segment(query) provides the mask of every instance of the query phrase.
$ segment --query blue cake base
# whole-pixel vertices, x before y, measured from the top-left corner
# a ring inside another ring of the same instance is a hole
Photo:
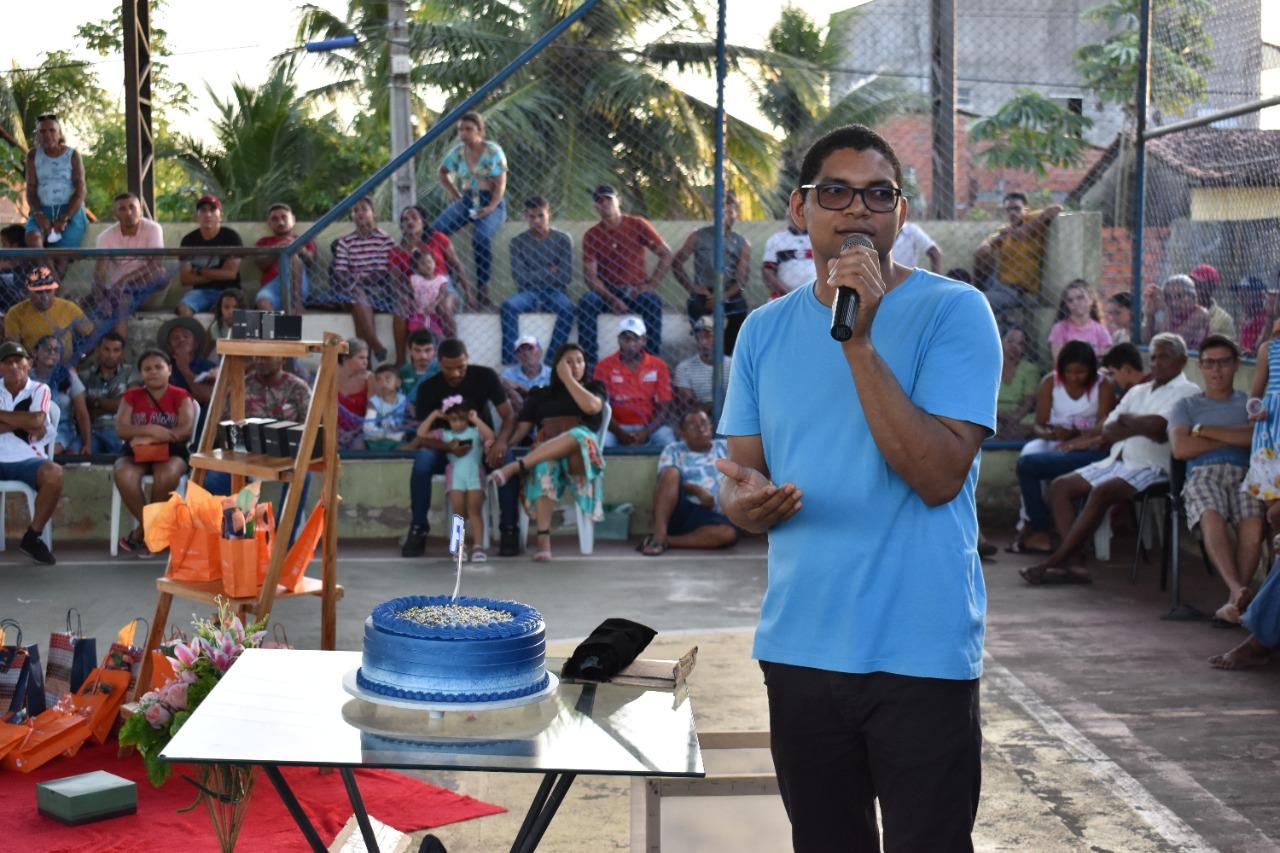
[[[512,698],[484,701],[455,701],[447,702],[405,699],[374,692],[362,688],[358,682],[358,669],[352,669],[343,676],[343,688],[349,695],[372,704],[404,709],[432,711],[479,711],[504,709],[539,703],[551,696],[557,691],[559,682],[555,674],[548,670],[546,686],[538,692]]]

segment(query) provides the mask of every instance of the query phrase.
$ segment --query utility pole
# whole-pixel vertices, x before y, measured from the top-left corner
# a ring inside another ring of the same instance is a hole
[[[932,189],[930,201],[930,218],[937,220],[951,220],[955,218],[955,133],[955,0],[930,0],[931,65],[930,70],[932,145]]]
[[[126,171],[127,189],[139,197],[144,215],[155,218],[154,143],[152,133],[152,104],[151,95],[152,71],[150,47],[149,0],[124,0],[121,5],[123,48],[125,67]]]
[[[390,83],[389,92],[389,109],[392,159],[408,148],[412,141],[412,132],[410,120],[410,77],[411,65],[405,0],[390,0],[387,4]],[[413,160],[409,159],[394,175],[392,183],[392,202],[391,218],[394,222],[404,208],[417,203],[416,184]]]

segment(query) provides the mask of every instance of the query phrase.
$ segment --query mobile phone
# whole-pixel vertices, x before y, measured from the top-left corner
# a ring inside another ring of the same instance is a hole
[[[464,440],[458,442],[460,449],[470,449],[473,444],[473,440]]]

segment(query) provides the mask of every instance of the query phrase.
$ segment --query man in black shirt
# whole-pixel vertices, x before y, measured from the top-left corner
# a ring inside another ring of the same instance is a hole
[[[446,339],[438,348],[439,373],[418,384],[414,411],[422,414],[422,423],[408,448],[416,451],[410,480],[412,524],[402,547],[402,557],[419,557],[425,552],[425,540],[429,529],[428,516],[432,495],[432,476],[444,472],[449,459],[450,444],[435,437],[426,429],[431,413],[441,409],[445,397],[460,395],[467,406],[474,409],[482,420],[492,428],[491,402],[505,424],[512,421],[514,414],[496,372],[486,367],[469,365],[466,346],[460,339]],[[512,481],[499,490],[500,512],[500,556],[515,556],[519,549],[516,522],[518,484]],[[505,441],[499,437],[485,447],[485,461],[491,467],[509,460],[510,455]]]
[[[228,255],[198,257],[185,256],[180,267],[180,279],[183,286],[189,289],[175,310],[179,316],[187,316],[211,310],[223,289],[240,286],[240,257]],[[184,236],[179,244],[183,247],[239,247],[243,245],[241,237],[235,230],[222,226],[222,206],[220,200],[212,194],[205,194],[199,198],[196,205],[198,228]]]

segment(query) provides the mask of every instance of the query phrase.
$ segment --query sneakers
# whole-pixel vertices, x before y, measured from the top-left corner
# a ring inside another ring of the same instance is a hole
[[[140,559],[146,559],[150,557],[151,553],[142,539],[135,537],[137,530],[135,527],[135,531],[127,536],[121,537],[118,543],[120,549],[133,554]]]
[[[427,532],[427,528],[414,525],[410,527],[401,550],[402,557],[408,558],[419,557],[425,553],[425,549]]]
[[[487,562],[487,553],[482,550],[474,550],[470,556],[470,562],[475,563],[480,563]]]
[[[56,559],[39,534],[29,528],[24,534],[19,545],[19,549],[35,561],[39,563],[51,565],[56,563]]]
[[[500,531],[500,539],[499,556],[506,557],[518,556],[520,552],[519,543],[519,535],[517,530],[509,530],[505,529]]]

